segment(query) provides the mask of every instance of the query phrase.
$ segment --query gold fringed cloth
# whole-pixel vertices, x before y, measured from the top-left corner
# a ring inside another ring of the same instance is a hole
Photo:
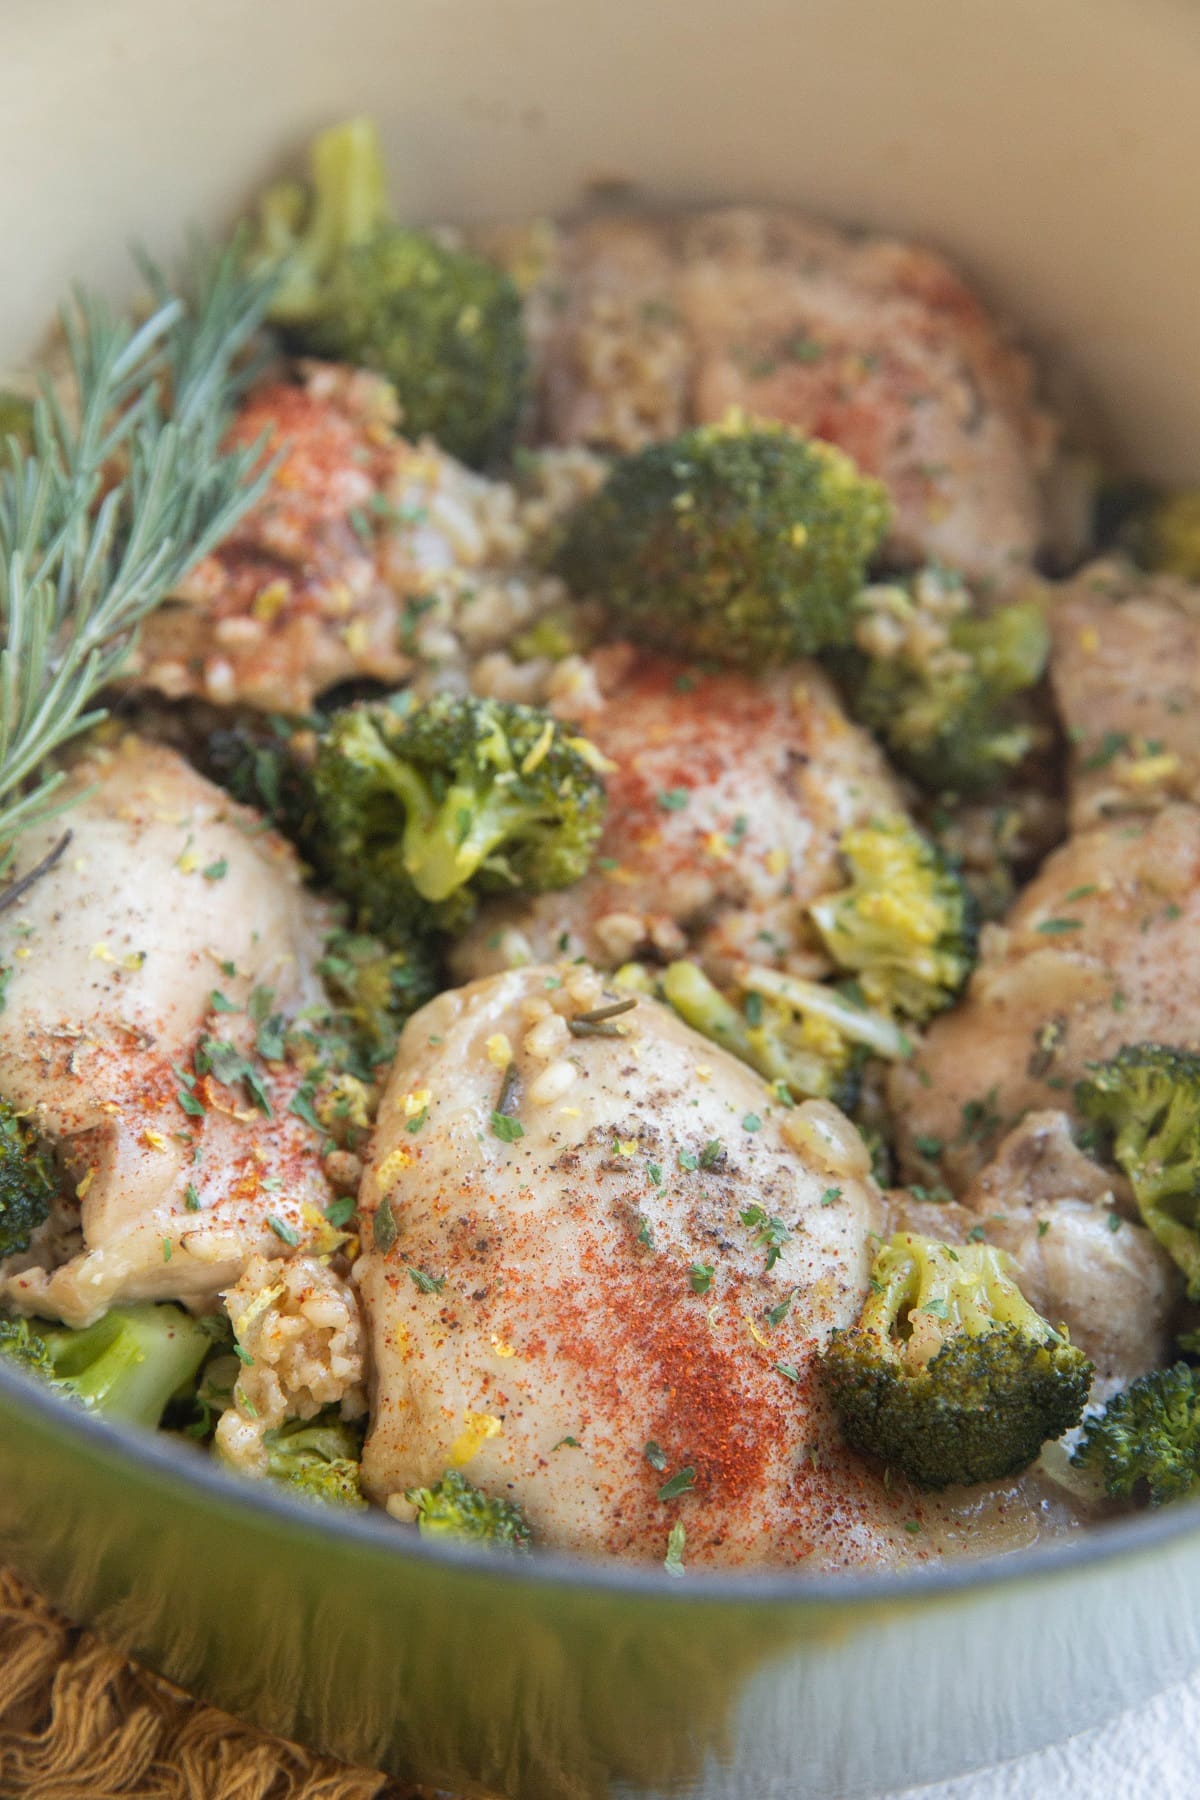
[[[5,1800],[315,1800],[420,1800],[432,1791],[390,1781],[377,1772],[339,1764],[243,1724],[133,1664],[89,1634],[65,1623],[31,1586],[10,1572],[0,1569],[0,1795]]]

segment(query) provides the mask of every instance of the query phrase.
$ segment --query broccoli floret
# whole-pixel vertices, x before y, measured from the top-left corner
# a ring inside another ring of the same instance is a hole
[[[323,864],[333,885],[356,904],[364,927],[385,932],[394,921],[431,908],[443,929],[458,929],[472,916],[478,893],[563,888],[584,875],[602,828],[605,796],[594,748],[544,711],[503,702],[441,695],[408,707],[387,703],[361,704],[335,716],[317,754],[316,799],[325,847]]]
[[[281,271],[269,315],[293,350],[378,370],[395,385],[403,408],[403,429],[411,439],[430,433],[447,452],[476,467],[495,462],[510,452],[524,400],[527,358],[520,296],[509,275],[489,261],[446,245],[430,233],[398,226],[388,206],[379,137],[372,121],[357,118],[319,134],[311,148],[312,189],[288,182],[268,190],[260,205],[256,261]]]
[[[738,996],[739,1003],[720,991],[697,964],[680,960],[664,969],[658,986],[662,998],[693,1028],[753,1068],[769,1082],[781,1085],[792,1098],[828,1097],[844,1107],[852,1104],[866,1046],[851,1039],[826,1012],[803,1011],[753,991]],[[835,1010],[844,1004],[835,993],[812,984],[800,984],[831,1001]]]
[[[0,1099],[0,1260],[27,1249],[34,1233],[48,1216],[55,1191],[47,1160],[39,1148],[36,1136],[19,1113]]]
[[[848,1444],[907,1474],[918,1486],[933,1488],[998,1480],[1020,1471],[1036,1458],[1042,1445],[1078,1423],[1089,1392],[1093,1365],[1027,1303],[1014,1281],[1010,1258],[988,1245],[951,1246],[911,1233],[898,1233],[878,1254],[871,1269],[870,1290],[857,1326],[834,1334],[819,1363]]]
[[[761,668],[853,641],[853,601],[887,526],[890,508],[880,484],[861,475],[842,451],[816,440],[806,440],[784,426],[733,415],[719,425],[706,426],[619,459],[598,493],[582,502],[566,522],[554,566],[574,591],[601,599],[621,628],[638,641],[672,653]]]
[[[327,941],[318,968],[328,992],[351,1026],[354,1050],[367,1071],[391,1062],[402,1026],[411,1014],[435,995],[442,985],[436,954],[428,941],[414,936],[405,949],[392,949],[373,936],[349,931],[337,931]]]
[[[103,1417],[156,1428],[171,1398],[193,1381],[212,1347],[210,1337],[202,1324],[172,1304],[143,1304],[114,1309],[93,1325],[78,1330],[40,1320],[0,1319],[0,1352],[48,1381],[54,1389]]]
[[[1158,1505],[1186,1496],[1200,1481],[1200,1399],[1195,1370],[1182,1361],[1170,1368],[1152,1370],[1109,1401],[1103,1412],[1089,1419],[1070,1461],[1077,1467],[1089,1469],[1102,1476],[1107,1494],[1117,1498],[1129,1498],[1144,1483],[1152,1504]]]
[[[1111,1060],[1094,1066],[1074,1090],[1077,1107],[1084,1117],[1100,1128],[1107,1147],[1130,1181],[1142,1220],[1184,1273],[1189,1298],[1200,1299],[1200,1055],[1151,1042],[1124,1047]]]
[[[361,1508],[367,1506],[361,1488],[361,1431],[341,1419],[335,1409],[328,1409],[310,1421],[294,1420],[264,1434],[264,1444],[268,1455],[267,1470],[269,1478],[284,1485],[295,1494],[321,1503]]]
[[[1107,515],[1097,522],[1100,532],[1108,525],[1108,533],[1139,565],[1152,572],[1175,575],[1193,583],[1200,582],[1200,490],[1189,489],[1166,492],[1143,485],[1129,485],[1103,496],[1108,500]]]
[[[840,670],[853,715],[879,738],[895,762],[927,790],[975,795],[992,789],[1022,763],[1034,743],[1033,729],[1021,715],[1019,697],[1038,684],[1048,657],[1049,634],[1041,608],[1033,601],[1017,601],[982,617],[971,614],[969,594],[957,577],[940,570],[925,570],[907,588],[894,586],[866,589],[859,606],[858,650],[840,661]]]
[[[293,720],[281,716],[246,713],[219,722],[196,747],[193,755],[203,773],[243,803],[258,809],[307,856],[311,853],[313,833],[312,765],[320,720]]]
[[[521,1509],[514,1501],[486,1496],[459,1472],[451,1468],[434,1487],[409,1489],[405,1496],[416,1509],[418,1528],[423,1535],[451,1537],[462,1541],[485,1542],[510,1554],[528,1552],[532,1536]]]
[[[974,961],[976,930],[975,909],[966,888],[939,851],[904,819],[896,816],[845,832],[838,847],[850,873],[850,886],[811,904],[809,911],[826,949],[840,969],[856,976],[867,1004],[920,1022],[950,1005],[965,983]]]

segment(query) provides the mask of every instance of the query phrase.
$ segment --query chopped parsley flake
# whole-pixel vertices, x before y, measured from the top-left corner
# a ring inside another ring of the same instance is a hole
[[[429,1113],[428,1104],[406,1122],[406,1131],[414,1134],[423,1128],[428,1119]]]
[[[669,1501],[679,1497],[688,1492],[694,1487],[696,1478],[695,1468],[689,1465],[681,1469],[667,1480],[658,1490],[658,1500]]]
[[[524,1136],[524,1128],[520,1121],[495,1109],[491,1115],[490,1127],[492,1135],[502,1142],[507,1143],[515,1142]]]
[[[777,1361],[772,1365],[774,1370],[791,1382],[795,1383],[799,1381],[799,1372],[795,1365],[789,1362]]]
[[[1057,917],[1043,920],[1038,923],[1035,929],[1040,933],[1046,935],[1057,935],[1066,933],[1082,928],[1082,921],[1074,918]]]
[[[1082,760],[1081,767],[1084,771],[1091,772],[1108,766],[1120,752],[1127,747],[1128,739],[1126,734],[1112,730],[1104,733],[1096,750]]]
[[[431,1276],[424,1271],[414,1266],[408,1265],[407,1272],[420,1293],[427,1294],[441,1294],[445,1287],[446,1280],[445,1276]]]
[[[695,1172],[699,1166],[699,1160],[693,1153],[685,1151],[679,1151],[677,1159],[680,1168],[688,1172]]]
[[[228,999],[220,990],[214,989],[210,991],[210,1003],[213,1010],[219,1013],[232,1013],[238,1010],[236,1004]]]
[[[706,1170],[711,1170],[721,1162],[725,1154],[724,1148],[720,1139],[711,1139],[706,1144],[699,1157],[699,1168]]]
[[[743,1117],[742,1122],[743,1129],[750,1133],[754,1133],[760,1130],[762,1126],[762,1120],[760,1116],[750,1111]]]
[[[344,1196],[332,1202],[325,1210],[324,1215],[326,1221],[332,1226],[339,1229],[347,1224],[353,1216],[356,1209],[356,1200],[351,1196]]]
[[[770,1271],[778,1260],[783,1247],[790,1234],[790,1229],[779,1217],[768,1215],[762,1205],[754,1204],[740,1211],[739,1218],[744,1225],[754,1230],[754,1244],[766,1250],[766,1269]]]
[[[396,1241],[398,1234],[398,1227],[390,1201],[385,1201],[379,1207],[374,1216],[372,1230],[372,1239],[375,1250],[381,1253],[386,1253]]]
[[[829,1207],[842,1197],[842,1187],[832,1186],[825,1189],[820,1198],[820,1207]]]
[[[300,1241],[300,1234],[294,1227],[284,1222],[271,1213],[266,1220],[268,1226],[282,1242],[292,1247],[298,1245]]]
[[[305,1083],[299,1088],[289,1104],[288,1112],[302,1119],[313,1131],[322,1132],[323,1127],[315,1112],[313,1104],[314,1088],[311,1083]]]
[[[667,1464],[667,1459],[657,1442],[650,1440],[645,1443],[643,1453],[646,1459],[656,1471],[661,1472],[665,1471]]]
[[[710,1291],[715,1273],[714,1266],[701,1263],[693,1263],[689,1269],[689,1284],[693,1293],[697,1295],[704,1295]]]
[[[581,1446],[578,1439],[571,1435],[567,1435],[560,1439],[556,1444],[551,1447],[551,1453],[563,1447],[567,1447],[580,1448]]]
[[[658,1163],[652,1162],[647,1165],[647,1177],[653,1186],[658,1187],[662,1185],[663,1179],[663,1172],[661,1167]]]
[[[690,797],[689,791],[680,787],[659,792],[657,796],[657,803],[660,809],[666,812],[673,812],[682,810],[687,807]]]
[[[768,1325],[773,1329],[782,1323],[790,1310],[794,1297],[795,1290],[791,1290],[776,1306],[766,1310],[765,1315]]]
[[[185,1206],[188,1211],[195,1212],[201,1210],[201,1200],[195,1187],[192,1183],[188,1183],[185,1189]]]
[[[210,881],[217,881],[223,879],[228,871],[228,860],[223,857],[207,865],[202,871],[203,877]]]

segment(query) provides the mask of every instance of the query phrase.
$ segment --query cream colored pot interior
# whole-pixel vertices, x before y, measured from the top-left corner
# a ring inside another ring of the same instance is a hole
[[[356,110],[382,120],[399,204],[410,217],[476,218],[571,206],[596,185],[631,179],[652,199],[794,198],[835,217],[913,233],[953,252],[1047,349],[1066,351],[1097,400],[1111,441],[1131,463],[1155,475],[1200,475],[1200,333],[1195,322],[1200,273],[1200,6],[1187,0],[600,0],[3,0],[0,21],[5,98],[0,114],[0,238],[8,250],[8,277],[0,304],[0,361],[25,355],[66,284],[77,275],[118,287],[128,279],[124,247],[134,237],[167,251],[185,222],[224,223],[257,182],[283,165],[315,126]]]

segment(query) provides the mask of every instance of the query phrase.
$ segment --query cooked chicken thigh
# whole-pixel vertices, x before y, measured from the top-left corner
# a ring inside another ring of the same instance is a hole
[[[964,1186],[986,1161],[1004,1133],[1027,1111],[1070,1106],[1072,1088],[1090,1063],[1111,1056],[1123,1045],[1150,1039],[1200,1049],[1200,809],[1176,802],[1148,819],[1124,818],[1075,836],[1053,853],[1019,897],[1003,925],[984,928],[981,961],[958,1008],[933,1022],[913,1062],[893,1068],[889,1094],[905,1171],[927,1178],[934,1163],[955,1186]]]
[[[453,953],[454,973],[466,980],[518,963],[578,955],[609,969],[643,954],[660,959],[694,953],[715,975],[736,959],[808,968],[815,948],[803,911],[810,901],[841,883],[838,840],[850,826],[902,808],[901,791],[872,739],[847,719],[827,678],[813,663],[801,663],[758,680],[733,672],[701,674],[661,658],[642,656],[584,723],[589,737],[610,761],[607,823],[590,874],[574,887],[524,900],[491,903]]]
[[[1121,562],[1092,564],[1062,589],[1047,611],[1054,639],[1049,672],[1072,753],[1071,809],[1077,829],[1120,812],[1153,810],[1171,799],[1200,800],[1200,590],[1172,577],[1150,577]]]
[[[863,1297],[881,1203],[861,1138],[837,1110],[820,1101],[783,1110],[756,1077],[649,1000],[601,1033],[582,1018],[603,996],[594,971],[566,964],[518,970],[439,997],[408,1023],[390,1079],[360,1200],[365,1251],[356,1266],[373,1353],[372,1424],[363,1463],[367,1491],[403,1518],[406,1490],[459,1467],[480,1487],[519,1501],[542,1544],[661,1561],[673,1526],[683,1525],[689,1566],[808,1561],[817,1568],[910,1560],[1029,1542],[1052,1517],[1028,1485],[920,1497],[847,1452],[814,1378],[813,1359],[833,1328],[853,1322]]]
[[[1073,1141],[1066,1113],[1032,1112],[1000,1143],[995,1159],[977,1176],[964,1201],[983,1221],[987,1240],[1012,1254],[1022,1292],[1054,1325],[1065,1324],[1071,1337],[1096,1365],[1095,1399],[1100,1399],[1170,1359],[1169,1319],[1180,1297],[1181,1279],[1169,1256],[1142,1225],[1133,1221],[1124,1182],[1092,1161]]]
[[[561,230],[533,246],[510,233],[485,233],[487,247],[513,258],[543,257],[543,277],[532,288],[529,312],[537,359],[542,429],[551,439],[627,450],[722,415],[733,404],[843,446],[864,470],[885,480],[897,509],[891,549],[906,559],[936,558],[978,576],[999,576],[1032,558],[1049,529],[1040,485],[1054,452],[1054,427],[1034,399],[1031,368],[953,269],[934,253],[900,241],[843,232],[784,209],[732,209],[659,218],[604,215]]]
[[[290,1011],[321,998],[313,968],[320,953],[322,911],[302,890],[294,857],[283,843],[168,750],[129,739],[75,768],[70,783],[82,795],[66,818],[73,836],[66,853],[0,916],[0,960],[9,972],[0,1048],[0,1093],[50,1139],[77,1198],[56,1227],[70,1237],[77,1205],[78,1234],[67,1262],[46,1270],[35,1255],[13,1258],[0,1282],[0,1295],[14,1306],[82,1325],[119,1299],[209,1300],[237,1278],[252,1251],[275,1255],[328,1233],[320,1211],[331,1197],[319,1161],[320,1138],[288,1108],[300,1078],[294,1071],[254,1057],[254,1027],[244,1013],[253,991],[266,992],[271,1010]],[[20,839],[17,876],[33,869],[64,829],[58,819]],[[259,1097],[229,1068],[240,1053],[255,1070]],[[218,1046],[207,1074],[195,1060],[206,1040]]]

